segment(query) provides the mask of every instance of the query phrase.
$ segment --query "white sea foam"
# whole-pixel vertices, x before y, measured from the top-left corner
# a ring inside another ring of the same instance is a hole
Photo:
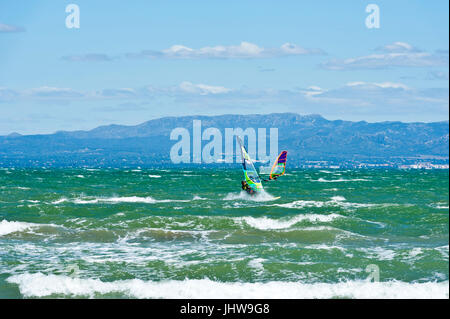
[[[41,202],[38,200],[20,200],[20,202],[22,202],[26,201],[30,203],[34,203],[35,204]]]
[[[318,180],[312,180],[310,181],[317,182],[325,182],[329,183],[334,182],[346,182],[363,181],[370,181],[367,179],[356,178],[354,179],[345,179],[341,178],[334,180],[327,180],[323,178],[319,178]]]
[[[0,223],[0,236],[1,236],[12,233],[26,230],[33,226],[33,224],[29,223],[13,221],[9,221],[3,220]]]
[[[294,217],[290,218],[282,218],[276,219],[265,217],[239,217],[234,220],[240,221],[244,221],[248,225],[254,228],[263,230],[276,229],[284,229],[289,228],[300,222],[304,221],[313,222],[328,222],[332,221],[337,218],[344,218],[344,216],[337,214],[333,213],[328,215],[312,214],[306,214],[298,215]]]
[[[335,196],[331,198],[331,200],[337,202],[341,202],[347,200],[342,196]]]
[[[151,178],[161,178],[161,175],[147,175]]]
[[[449,208],[448,204],[444,203],[433,203],[435,204],[431,204],[427,206],[437,209],[444,209],[448,210]]]
[[[2,236],[13,233],[18,232],[29,231],[36,228],[43,226],[51,226],[53,227],[57,225],[49,224],[40,224],[24,222],[2,220],[0,223],[0,236]]]
[[[331,246],[323,244],[315,244],[313,245],[305,246],[306,249],[310,249],[325,250],[331,251],[332,250],[338,250],[342,252],[344,252],[347,250],[343,247],[332,245]]]
[[[334,283],[315,283],[309,284],[298,282],[288,282],[274,281],[262,283],[224,282],[219,282],[208,279],[175,281],[145,281],[138,279],[124,280],[109,282],[104,282],[98,279],[88,279],[76,278],[60,275],[47,275],[40,273],[25,273],[7,278],[7,282],[18,285],[21,294],[25,297],[42,297],[55,295],[95,297],[101,295],[115,293],[134,298],[180,298],[184,299],[193,298],[221,298],[225,299],[234,298],[265,298],[269,299],[276,298],[366,298],[370,299],[377,298],[387,298],[391,299],[400,298],[412,299],[419,298],[449,298],[449,281],[439,282],[411,283],[396,281],[383,282],[353,281]]]
[[[153,204],[157,203],[180,202],[188,202],[191,200],[184,200],[166,199],[158,200],[153,198],[149,196],[148,197],[130,196],[123,197],[93,197],[95,198],[84,197],[72,199],[70,200],[66,198],[62,198],[58,200],[52,202],[52,204],[59,204],[67,201],[72,202],[76,204],[88,204],[109,203],[113,204],[118,203],[142,203]]]
[[[448,259],[449,257],[449,245],[444,245],[446,246],[442,246],[434,248],[436,250],[440,252],[442,256]]]
[[[255,259],[251,259],[248,263],[248,266],[251,268],[255,269],[258,273],[260,273],[264,271],[264,265],[261,263],[265,261],[265,259],[261,258],[253,258]]]
[[[249,195],[247,192],[243,191],[239,192],[241,193],[230,193],[225,196],[224,200],[244,200],[260,202],[270,201],[275,200],[275,197],[265,191],[260,192],[255,195]]]
[[[416,260],[421,257],[417,257],[423,254],[423,249],[419,247],[414,247],[416,248],[411,249],[408,253],[407,259],[414,260]]]
[[[295,208],[300,209],[306,207],[323,207],[325,204],[325,202],[319,201],[313,201],[300,200],[292,202],[281,204],[274,204],[274,206],[277,206],[287,208]]]
[[[314,207],[320,208],[321,207],[337,206],[345,209],[354,208],[382,207],[391,206],[395,206],[398,204],[382,203],[384,204],[363,203],[359,203],[347,202],[343,196],[334,196],[328,201],[320,201],[298,200],[293,202],[281,204],[276,204],[272,205],[286,208],[299,209]]]
[[[393,260],[396,255],[396,252],[390,249],[386,249],[381,247],[376,247],[374,248],[363,248],[357,249],[357,250],[365,252],[368,256],[368,258],[371,258],[379,260]]]
[[[64,198],[62,198],[58,200],[53,201],[50,203],[54,204],[58,204],[68,201],[68,199],[63,197]]]
[[[115,197],[105,198],[83,199],[75,199],[73,203],[80,204],[104,203],[148,203],[152,204],[157,202],[154,198],[150,197],[148,197],[128,196],[130,197]]]

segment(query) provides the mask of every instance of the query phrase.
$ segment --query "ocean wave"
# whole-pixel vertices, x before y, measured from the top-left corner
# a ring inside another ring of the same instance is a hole
[[[323,207],[325,204],[325,202],[319,201],[312,201],[302,200],[298,200],[293,202],[281,204],[276,204],[272,205],[275,206],[287,208],[296,208],[315,207]]]
[[[446,203],[432,203],[434,204],[430,204],[427,206],[437,209],[444,209],[448,210],[449,208],[448,204]]]
[[[358,208],[382,207],[393,206],[398,206],[398,204],[384,203],[359,203],[347,202],[345,197],[341,196],[333,196],[327,201],[319,201],[303,200],[299,200],[287,203],[279,204],[273,204],[273,206],[295,209],[299,209],[315,207],[317,208],[326,207],[340,207],[345,209]]]
[[[1,236],[12,233],[26,230],[32,227],[34,225],[30,223],[11,221],[2,220],[0,223],[0,236]]]
[[[284,298],[288,299],[297,298],[383,298],[394,299],[398,298],[413,299],[423,298],[428,299],[449,298],[449,281],[439,282],[411,283],[398,281],[378,282],[374,283],[362,280],[333,283],[310,283],[275,281],[261,283],[235,282],[220,282],[207,279],[192,280],[188,279],[181,281],[172,280],[164,281],[146,281],[135,279],[106,282],[96,279],[75,278],[62,275],[47,275],[40,273],[25,273],[7,278],[7,282],[18,285],[21,294],[26,297],[67,296],[100,297],[107,294],[118,294],[133,298],[211,298],[215,299],[220,298],[226,299],[233,298],[265,299]]]
[[[184,200],[166,199],[158,200],[151,197],[126,196],[124,197],[93,197],[95,198],[84,197],[72,199],[62,198],[58,200],[52,201],[52,204],[60,204],[64,202],[71,202],[75,204],[89,204],[108,203],[112,204],[119,203],[142,203],[153,204],[157,203],[180,202],[188,202],[192,200]]]
[[[446,246],[442,246],[434,248],[436,250],[440,253],[443,257],[448,259],[449,257],[449,245],[444,245]]]
[[[40,227],[45,226],[49,226],[53,227],[56,225],[50,224],[40,224],[24,222],[2,220],[0,223],[0,236],[2,236],[13,233],[27,231]]]
[[[161,178],[161,175],[147,175],[151,178]]]
[[[382,261],[383,260],[392,260],[396,257],[397,253],[394,250],[381,247],[377,247],[373,248],[357,248],[356,250],[360,251],[366,254],[367,258],[374,259]]]
[[[255,195],[250,195],[246,192],[244,191],[239,192],[241,193],[230,193],[225,196],[223,200],[245,200],[259,202],[272,201],[276,199],[275,197],[263,190],[263,191],[258,193]]]
[[[327,180],[323,178],[319,178],[318,180],[310,180],[313,182],[325,182],[329,183],[336,182],[347,182],[364,181],[369,181],[371,180],[359,178],[351,179],[347,179],[341,178],[334,180]]]
[[[325,250],[329,251],[334,250],[338,250],[342,252],[344,252],[347,250],[343,247],[332,245],[331,246],[323,244],[312,244],[314,245],[305,246],[304,248],[308,249],[319,250]]]
[[[239,217],[235,219],[241,222],[244,222],[251,227],[263,230],[278,229],[284,229],[289,228],[300,222],[304,221],[315,222],[328,222],[332,221],[337,218],[346,218],[343,216],[335,213],[327,215],[313,214],[298,215],[292,218],[286,219],[287,218],[274,219],[266,217]]]
[[[68,201],[68,199],[63,197],[63,198],[50,202],[55,205],[60,204],[64,202]]]
[[[264,267],[263,262],[266,261],[264,258],[253,258],[248,262],[248,266],[251,268],[255,269],[258,273],[262,273],[264,271]]]

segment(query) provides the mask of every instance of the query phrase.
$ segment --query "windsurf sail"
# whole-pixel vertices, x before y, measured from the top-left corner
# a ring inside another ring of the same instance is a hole
[[[287,151],[282,151],[277,158],[277,159],[272,167],[269,179],[273,179],[278,177],[284,175],[286,167],[287,153]]]
[[[247,184],[256,192],[262,191],[263,190],[263,186],[251,159],[248,154],[247,151],[244,146],[242,141],[238,136],[237,139],[240,145],[243,170],[244,174]]]

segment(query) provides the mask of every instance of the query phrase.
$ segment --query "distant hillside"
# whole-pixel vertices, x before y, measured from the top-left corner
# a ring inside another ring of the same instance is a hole
[[[169,155],[170,148],[176,142],[170,140],[169,135],[173,128],[182,127],[192,130],[192,120],[197,119],[202,120],[202,128],[215,127],[224,132],[224,128],[248,127],[259,128],[277,127],[279,131],[279,148],[288,150],[291,163],[300,164],[305,161],[325,160],[334,162],[357,161],[401,161],[406,158],[449,158],[449,122],[419,123],[385,122],[373,123],[344,121],[340,120],[330,121],[318,115],[310,115],[304,116],[291,113],[282,114],[167,117],[148,121],[136,126],[113,125],[103,126],[87,131],[59,132],[47,135],[29,135],[11,134],[0,138],[0,166],[121,166],[152,165],[170,162]]]

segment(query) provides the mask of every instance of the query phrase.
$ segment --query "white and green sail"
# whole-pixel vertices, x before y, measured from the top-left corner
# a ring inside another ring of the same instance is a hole
[[[260,179],[258,174],[248,153],[243,144],[242,140],[238,137],[237,138],[240,146],[243,169],[245,179],[247,183],[255,192],[259,192],[263,190],[263,187]]]

